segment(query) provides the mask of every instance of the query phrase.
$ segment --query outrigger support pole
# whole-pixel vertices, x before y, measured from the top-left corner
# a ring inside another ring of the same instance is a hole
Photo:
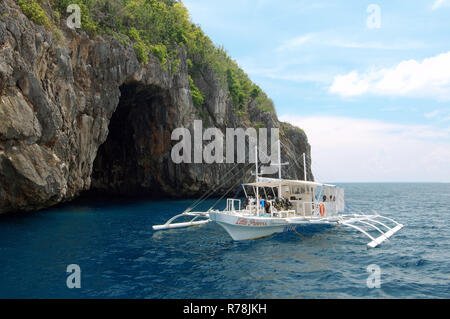
[[[350,227],[357,230],[368,237],[372,241],[367,244],[368,247],[372,248],[376,247],[389,238],[405,226],[399,223],[394,220],[384,216],[378,215],[352,215],[349,219],[341,218],[338,224]],[[382,234],[378,237],[374,237],[365,230],[360,226],[355,226],[356,222],[364,225],[369,226],[369,229],[373,229]],[[388,220],[394,223],[396,225],[394,227],[390,227],[381,222],[376,220],[378,218],[380,218]],[[387,229],[386,231],[374,225],[373,223],[383,226]]]
[[[164,230],[188,227],[202,225],[211,222],[209,218],[209,214],[205,213],[185,213],[175,216],[169,220],[163,225],[157,225],[153,226],[154,231],[155,230]],[[193,218],[190,222],[180,223],[176,223],[172,224],[172,222],[179,218],[184,216],[193,217]],[[208,218],[207,220],[195,221],[199,218]]]

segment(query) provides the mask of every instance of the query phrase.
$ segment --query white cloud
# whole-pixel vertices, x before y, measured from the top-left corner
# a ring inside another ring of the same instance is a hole
[[[296,71],[294,67],[294,62],[290,65],[280,65],[273,68],[266,68],[268,69],[261,68],[243,67],[250,75],[255,76],[261,76],[270,79],[286,81],[297,82],[297,83],[310,82],[323,83],[327,85],[330,83],[330,79],[332,78],[328,72],[315,71],[307,72],[300,72]]]
[[[440,100],[450,100],[450,51],[434,57],[425,59],[421,62],[414,60],[410,60],[404,61],[393,67],[387,69],[373,70],[360,74],[356,70],[347,74],[335,76],[334,80],[329,90],[333,93],[346,97],[356,96],[366,94],[371,94],[389,96],[423,97],[434,98]]]
[[[450,121],[450,108],[446,109],[441,109],[435,110],[429,113],[424,114],[425,118],[432,119],[434,119],[441,123],[444,122]]]
[[[301,48],[307,43],[317,45],[335,47],[353,49],[366,49],[389,50],[406,50],[425,47],[425,45],[420,42],[409,42],[389,43],[389,44],[378,42],[365,42],[344,40],[337,38],[337,35],[329,32],[323,32],[319,33],[310,33],[293,38],[285,42],[275,50],[278,52],[292,51]]]
[[[326,43],[326,44],[331,46],[344,48],[363,49],[367,49],[390,50],[408,50],[413,49],[420,48],[424,47],[424,44],[420,42],[413,42],[391,43],[388,44],[379,42],[365,42],[351,41],[333,40]]]
[[[450,181],[450,129],[439,129],[424,125],[414,125],[392,124],[373,120],[338,117],[321,117],[317,116],[303,118],[290,115],[283,115],[280,119],[298,126],[305,130],[312,148],[312,155],[313,171],[317,180],[333,182],[341,182],[350,181],[361,182],[368,181],[373,182],[392,181]]]
[[[437,110],[433,111],[429,113],[424,114],[425,117],[428,118],[433,118],[439,115],[441,112],[440,110]]]
[[[312,34],[307,34],[289,40],[276,49],[276,51],[285,51],[299,48],[311,40],[315,36]]]
[[[385,111],[390,112],[397,111],[401,110],[401,107],[399,106],[389,106],[391,107],[386,107],[381,109],[381,111]]]
[[[432,10],[435,10],[439,8],[444,7],[450,6],[450,1],[448,0],[436,0],[433,5],[432,8]]]
[[[270,79],[288,81],[300,83],[306,82],[327,83],[328,85],[329,81],[329,75],[325,73],[321,73],[317,72],[315,73],[310,73],[302,74],[296,73],[292,74],[288,73],[281,74],[271,73],[260,73],[265,77]],[[249,72],[251,75],[256,74],[256,72]]]

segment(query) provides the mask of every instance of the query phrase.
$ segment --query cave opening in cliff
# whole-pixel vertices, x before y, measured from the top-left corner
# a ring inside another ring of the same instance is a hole
[[[164,172],[161,168],[161,159],[164,155],[167,147],[170,142],[170,120],[169,115],[171,108],[169,91],[155,85],[145,86],[135,83],[125,84],[120,87],[121,95],[118,105],[110,120],[109,131],[106,141],[99,147],[97,155],[93,165],[93,171],[91,177],[91,194],[96,194],[134,196],[156,196],[162,193],[159,189],[159,182]]]

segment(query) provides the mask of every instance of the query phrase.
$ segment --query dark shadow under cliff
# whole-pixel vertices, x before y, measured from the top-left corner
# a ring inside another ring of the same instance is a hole
[[[177,110],[170,91],[154,85],[148,86],[135,83],[125,84],[120,87],[121,95],[119,103],[110,120],[108,137],[105,143],[100,146],[94,163],[89,194],[96,194],[132,197],[183,198],[199,196],[215,187],[217,196],[226,193],[236,183],[242,182],[251,177],[248,170],[248,164],[235,167],[232,174],[233,178],[223,184],[221,180],[234,165],[228,164],[217,164],[213,166],[201,164],[175,164],[170,157],[171,149],[176,142],[171,140],[172,131],[176,128],[173,119]],[[302,152],[310,153],[305,136],[287,124],[283,124],[282,137],[290,147],[289,151],[282,147],[282,155],[292,164],[301,158]],[[289,166],[284,173],[287,178],[303,179],[303,168],[301,164]],[[313,178],[309,168],[308,175]],[[247,169],[238,174],[245,166]]]
[[[158,196],[166,194],[157,187],[159,178],[167,178],[166,173],[162,168],[158,160],[162,154],[166,153],[170,143],[170,123],[169,112],[171,104],[169,92],[156,86],[143,86],[135,84],[125,84],[120,87],[121,95],[119,104],[110,121],[108,138],[105,143],[100,146],[93,167],[91,192],[137,196],[147,195]]]

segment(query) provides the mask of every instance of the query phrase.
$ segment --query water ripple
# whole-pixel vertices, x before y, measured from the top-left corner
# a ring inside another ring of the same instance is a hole
[[[361,210],[373,210],[396,219],[407,226],[377,249],[366,249],[367,239],[356,232],[341,227],[309,228],[300,229],[301,236],[294,233],[279,234],[260,240],[234,243],[220,226],[211,224],[180,230],[154,232],[150,226],[162,223],[175,214],[189,206],[190,201],[129,201],[125,203],[111,200],[81,201],[25,216],[0,218],[0,298],[450,298],[450,239],[449,184],[345,184],[347,203]],[[65,285],[67,264],[79,264],[82,270],[82,289],[68,290]],[[367,265],[376,264],[381,268],[381,289],[369,289],[366,284],[368,276]]]

